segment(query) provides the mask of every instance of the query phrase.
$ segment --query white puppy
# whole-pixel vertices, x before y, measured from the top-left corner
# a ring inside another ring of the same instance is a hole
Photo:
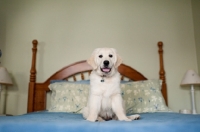
[[[99,48],[95,49],[91,56],[87,61],[92,67],[93,69],[90,76],[90,92],[89,94],[87,106],[83,109],[83,117],[89,121],[93,122],[97,120],[101,121],[104,120],[116,119],[120,120],[129,121],[136,119],[137,119],[141,116],[137,115],[132,115],[127,117],[123,106],[123,101],[121,96],[120,81],[120,75],[117,68],[122,62],[122,61],[121,57],[117,54],[115,49],[111,48]]]

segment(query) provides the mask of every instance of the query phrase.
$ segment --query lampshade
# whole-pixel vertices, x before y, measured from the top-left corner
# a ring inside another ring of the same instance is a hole
[[[193,70],[188,70],[185,74],[182,80],[181,85],[191,85],[200,84],[200,78],[198,74]]]
[[[8,85],[12,85],[12,81],[10,77],[6,68],[2,67],[0,67],[0,84]]]

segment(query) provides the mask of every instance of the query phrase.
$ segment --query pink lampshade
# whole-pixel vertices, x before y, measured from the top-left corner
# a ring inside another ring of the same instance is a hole
[[[199,85],[200,83],[200,78],[198,74],[193,70],[188,70],[185,74],[181,82],[181,85]]]
[[[0,66],[0,84],[8,85],[12,85],[12,81],[6,68]]]

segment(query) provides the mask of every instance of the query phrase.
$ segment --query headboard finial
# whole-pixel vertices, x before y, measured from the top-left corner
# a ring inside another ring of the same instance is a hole
[[[163,42],[161,41],[159,41],[158,44],[159,47],[162,47],[163,46]]]
[[[32,41],[32,43],[34,47],[37,46],[38,42],[36,39]]]

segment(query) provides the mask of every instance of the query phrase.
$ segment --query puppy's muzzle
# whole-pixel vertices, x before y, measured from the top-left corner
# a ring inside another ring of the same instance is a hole
[[[102,69],[101,67],[101,71],[107,73],[109,73],[111,70],[111,68],[109,68],[109,64],[110,64],[108,60],[106,60],[102,63],[104,64],[103,67]]]

